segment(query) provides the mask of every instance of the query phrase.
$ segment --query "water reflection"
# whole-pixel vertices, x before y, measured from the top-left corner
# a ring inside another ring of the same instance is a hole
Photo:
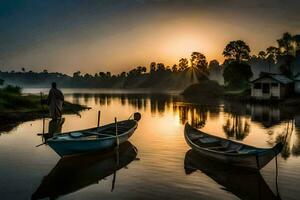
[[[151,116],[160,118],[166,115],[171,114],[177,120],[177,124],[182,125],[188,122],[193,126],[208,132],[212,134],[216,134],[220,136],[244,142],[251,142],[251,145],[265,147],[265,143],[272,147],[277,142],[283,140],[288,131],[286,125],[287,121],[291,121],[289,128],[294,127],[286,139],[286,144],[282,155],[285,159],[292,155],[297,157],[300,153],[300,115],[294,108],[290,109],[286,107],[281,107],[274,105],[269,105],[249,104],[217,100],[213,101],[201,99],[196,102],[190,101],[179,95],[161,94],[132,94],[134,93],[120,94],[115,93],[109,94],[76,93],[67,95],[67,99],[75,103],[87,105],[94,108],[99,106],[99,109],[114,107],[116,111],[131,107],[140,112],[151,113]],[[58,128],[55,122],[49,124],[49,132]]]
[[[286,123],[286,127],[281,133],[277,134],[275,138],[275,142],[282,142],[284,145],[283,149],[281,154],[284,159],[286,159],[292,155],[295,156],[299,156],[300,154],[299,150],[300,148],[300,133],[298,128],[295,127],[295,123],[294,120],[289,120],[284,123]],[[271,134],[274,134],[272,131]]]
[[[190,150],[185,154],[184,166],[186,174],[190,174],[195,171],[199,170],[208,176],[220,185],[226,190],[232,193],[241,199],[250,199],[248,200],[257,199],[280,199],[279,195],[275,195],[269,187],[259,172],[255,172],[247,171],[241,169],[237,169],[212,161],[200,156],[194,150]]]
[[[45,133],[45,120],[43,117],[43,122],[42,133],[38,133],[37,135],[42,137],[42,143],[36,146],[37,147],[38,147],[45,144],[46,145],[48,144],[46,143],[49,138],[54,137],[52,136],[56,133],[62,133],[62,128],[65,121],[65,118],[57,119],[53,120],[53,119],[49,122],[48,127],[48,133]]]
[[[65,118],[63,118],[54,120],[53,119],[49,122],[48,131],[49,135],[53,135],[55,133],[61,133],[62,131],[62,127],[65,121]]]
[[[93,184],[97,184],[104,178],[114,174],[113,182],[116,180],[116,171],[117,171],[125,167],[129,164],[135,159],[137,155],[137,151],[136,147],[129,142],[125,142],[119,146],[118,150],[114,149],[109,151],[68,157],[61,158],[56,165],[47,176],[44,177],[40,185],[37,189],[32,195],[32,199],[41,199],[46,198],[55,199],[60,196],[68,194],[89,186]],[[114,186],[114,182],[112,184],[112,189]]]
[[[293,118],[293,113],[289,113],[289,111],[284,109],[280,109],[279,106],[275,106],[273,105],[269,106],[265,105],[252,105],[251,108],[251,120],[255,122],[257,122],[263,125],[264,127],[269,128],[279,124],[281,124],[279,123],[285,120],[288,120]]]
[[[242,140],[246,138],[244,137],[247,137],[250,131],[250,126],[249,119],[237,115],[233,113],[229,114],[226,120],[226,123],[223,125],[223,129],[225,133],[228,138],[232,138],[238,140]]]

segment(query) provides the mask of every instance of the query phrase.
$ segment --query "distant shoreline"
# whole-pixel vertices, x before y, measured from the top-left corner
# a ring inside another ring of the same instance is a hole
[[[158,89],[141,88],[135,89],[129,89],[109,88],[71,88],[63,87],[59,89],[62,90],[64,94],[88,93],[92,93],[111,94],[167,94],[178,95],[183,91],[181,90],[170,90],[164,89],[166,90]],[[45,95],[51,89],[48,87],[25,87],[21,89],[24,94],[38,94],[42,91]]]

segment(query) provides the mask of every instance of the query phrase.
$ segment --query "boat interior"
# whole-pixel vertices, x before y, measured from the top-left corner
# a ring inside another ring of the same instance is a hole
[[[65,139],[69,138],[76,139],[83,139],[81,138],[90,139],[105,138],[109,137],[114,136],[116,135],[116,131],[115,124],[110,124],[97,128],[95,128],[87,130],[81,131],[72,132],[68,134],[63,135],[65,134],[59,136],[60,139]],[[137,122],[131,121],[133,120],[129,120],[127,121],[119,122],[117,125],[118,136],[124,133],[130,129],[133,128],[136,123]]]
[[[242,144],[236,143],[229,140],[223,140],[219,138],[215,137],[212,137],[206,134],[201,134],[201,132],[190,132],[189,135],[190,140],[199,147],[211,150],[225,153],[240,154],[248,154],[252,152],[252,153],[256,151],[256,149],[252,148],[249,147]]]

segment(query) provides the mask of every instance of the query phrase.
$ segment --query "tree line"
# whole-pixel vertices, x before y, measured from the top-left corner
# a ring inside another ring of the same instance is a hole
[[[277,41],[277,46],[271,46],[260,52],[256,55],[250,55],[251,50],[248,44],[242,40],[230,41],[225,47],[222,53],[225,59],[221,65],[217,60],[212,60],[208,62],[206,56],[200,52],[192,52],[189,58],[181,58],[177,63],[170,66],[163,63],[151,62],[149,66],[137,66],[127,72],[122,72],[118,74],[113,74],[109,71],[105,72],[102,71],[94,74],[84,73],[78,71],[74,72],[72,76],[57,72],[48,72],[46,69],[41,72],[35,72],[21,67],[21,71],[0,72],[0,85],[4,81],[9,84],[15,84],[25,86],[37,86],[48,87],[51,82],[56,81],[62,87],[85,87],[108,88],[150,88],[181,89],[194,82],[193,77],[198,81],[210,79],[215,80],[229,88],[242,88],[246,87],[251,77],[253,77],[253,70],[257,64],[258,72],[267,71],[271,72],[271,68],[277,67],[279,72],[291,78],[292,78],[295,72],[293,65],[300,56],[300,35],[293,35],[289,33],[285,33]],[[268,64],[269,71],[261,68],[261,63]]]

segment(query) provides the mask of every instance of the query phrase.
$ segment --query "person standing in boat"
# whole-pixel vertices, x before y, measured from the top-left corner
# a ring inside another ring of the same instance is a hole
[[[52,87],[49,92],[47,100],[47,103],[49,107],[49,110],[51,118],[54,120],[60,119],[62,115],[62,109],[64,101],[64,96],[62,92],[58,89],[57,88],[56,82],[53,82],[52,85]]]

